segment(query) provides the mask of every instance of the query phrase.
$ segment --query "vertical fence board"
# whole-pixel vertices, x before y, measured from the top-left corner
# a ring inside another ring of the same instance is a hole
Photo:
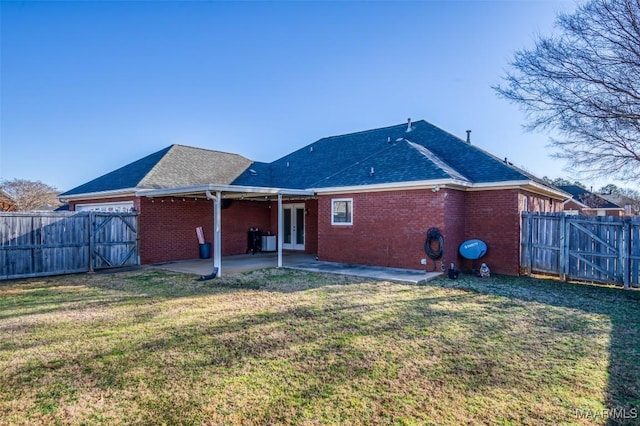
[[[640,218],[593,217],[575,216],[568,216],[561,213],[546,214],[542,213],[523,213],[522,220],[521,266],[529,273],[537,272],[557,274],[563,279],[571,279],[621,285],[626,288],[639,286],[640,262]]]
[[[92,226],[93,213],[81,212],[55,212],[13,213],[0,213],[0,279],[5,279],[82,272],[104,267],[137,265],[139,261],[138,251],[137,218],[136,213],[99,213],[99,217],[104,221],[112,221],[111,228],[101,233]],[[92,257],[99,243],[101,256],[106,259],[117,259],[113,262],[102,262],[95,266]],[[125,256],[131,251],[135,252],[135,256]]]

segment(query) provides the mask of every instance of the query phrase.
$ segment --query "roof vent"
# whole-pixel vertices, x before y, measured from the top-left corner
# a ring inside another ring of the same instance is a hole
[[[387,144],[390,144],[391,142],[391,137],[388,137],[387,142]]]
[[[406,132],[408,132],[412,131],[411,123],[412,124],[411,118],[408,118],[408,120]]]
[[[471,144],[470,133],[471,135],[471,130],[466,130],[467,136],[466,142],[469,144]]]
[[[290,162],[288,161],[287,160],[286,165],[287,168],[290,167]]]
[[[374,167],[371,167],[370,170],[370,176],[374,176],[375,172]]]
[[[311,146],[309,152],[313,152],[313,146]]]
[[[256,170],[252,169],[249,169],[250,174],[255,176],[256,175],[258,174]]]

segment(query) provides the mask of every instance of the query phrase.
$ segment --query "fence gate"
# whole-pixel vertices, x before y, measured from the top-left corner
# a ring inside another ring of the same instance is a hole
[[[138,222],[136,213],[70,212],[13,212],[0,214],[0,279],[22,278],[82,272],[98,269],[139,264],[138,245]]]
[[[624,236],[625,230],[624,222],[620,221],[612,222],[596,221],[578,218],[566,221],[568,228],[568,243],[567,252],[569,256],[568,267],[565,272],[568,277],[572,279],[592,281],[607,283],[624,284],[626,272],[626,260],[628,256],[628,249],[626,245],[628,238]]]
[[[537,272],[558,274],[561,278],[623,285],[627,287],[640,285],[640,218],[630,218],[570,216],[562,214],[525,213],[523,215],[521,258],[521,266],[528,273]]]
[[[139,265],[138,246],[138,231],[137,214],[133,213],[113,213],[91,212],[91,237],[90,242],[91,264],[90,269],[100,269],[133,265]]]

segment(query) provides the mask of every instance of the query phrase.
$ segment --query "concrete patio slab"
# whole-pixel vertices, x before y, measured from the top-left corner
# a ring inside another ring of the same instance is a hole
[[[314,272],[340,274],[379,280],[417,284],[423,283],[439,276],[440,272],[426,272],[422,270],[415,270],[328,262],[315,260],[315,255],[284,253],[283,258],[283,267]],[[277,255],[273,253],[258,253],[254,255],[246,255],[226,256],[222,258],[222,275],[244,272],[277,266]],[[151,267],[177,272],[199,275],[209,275],[213,269],[213,259],[193,259],[152,265]]]
[[[363,265],[359,265],[318,261],[311,263],[301,263],[290,267],[293,269],[303,270],[315,272],[348,275],[378,280],[417,284],[421,284],[440,276],[441,272],[427,272],[420,270],[414,270]]]

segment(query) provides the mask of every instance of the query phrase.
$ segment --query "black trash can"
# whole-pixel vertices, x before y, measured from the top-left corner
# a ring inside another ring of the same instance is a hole
[[[257,252],[262,251],[261,246],[261,233],[259,228],[249,228],[247,235],[247,249],[246,253],[252,252],[253,255]]]
[[[199,249],[200,259],[209,259],[211,255],[211,243],[205,243],[199,245]]]

